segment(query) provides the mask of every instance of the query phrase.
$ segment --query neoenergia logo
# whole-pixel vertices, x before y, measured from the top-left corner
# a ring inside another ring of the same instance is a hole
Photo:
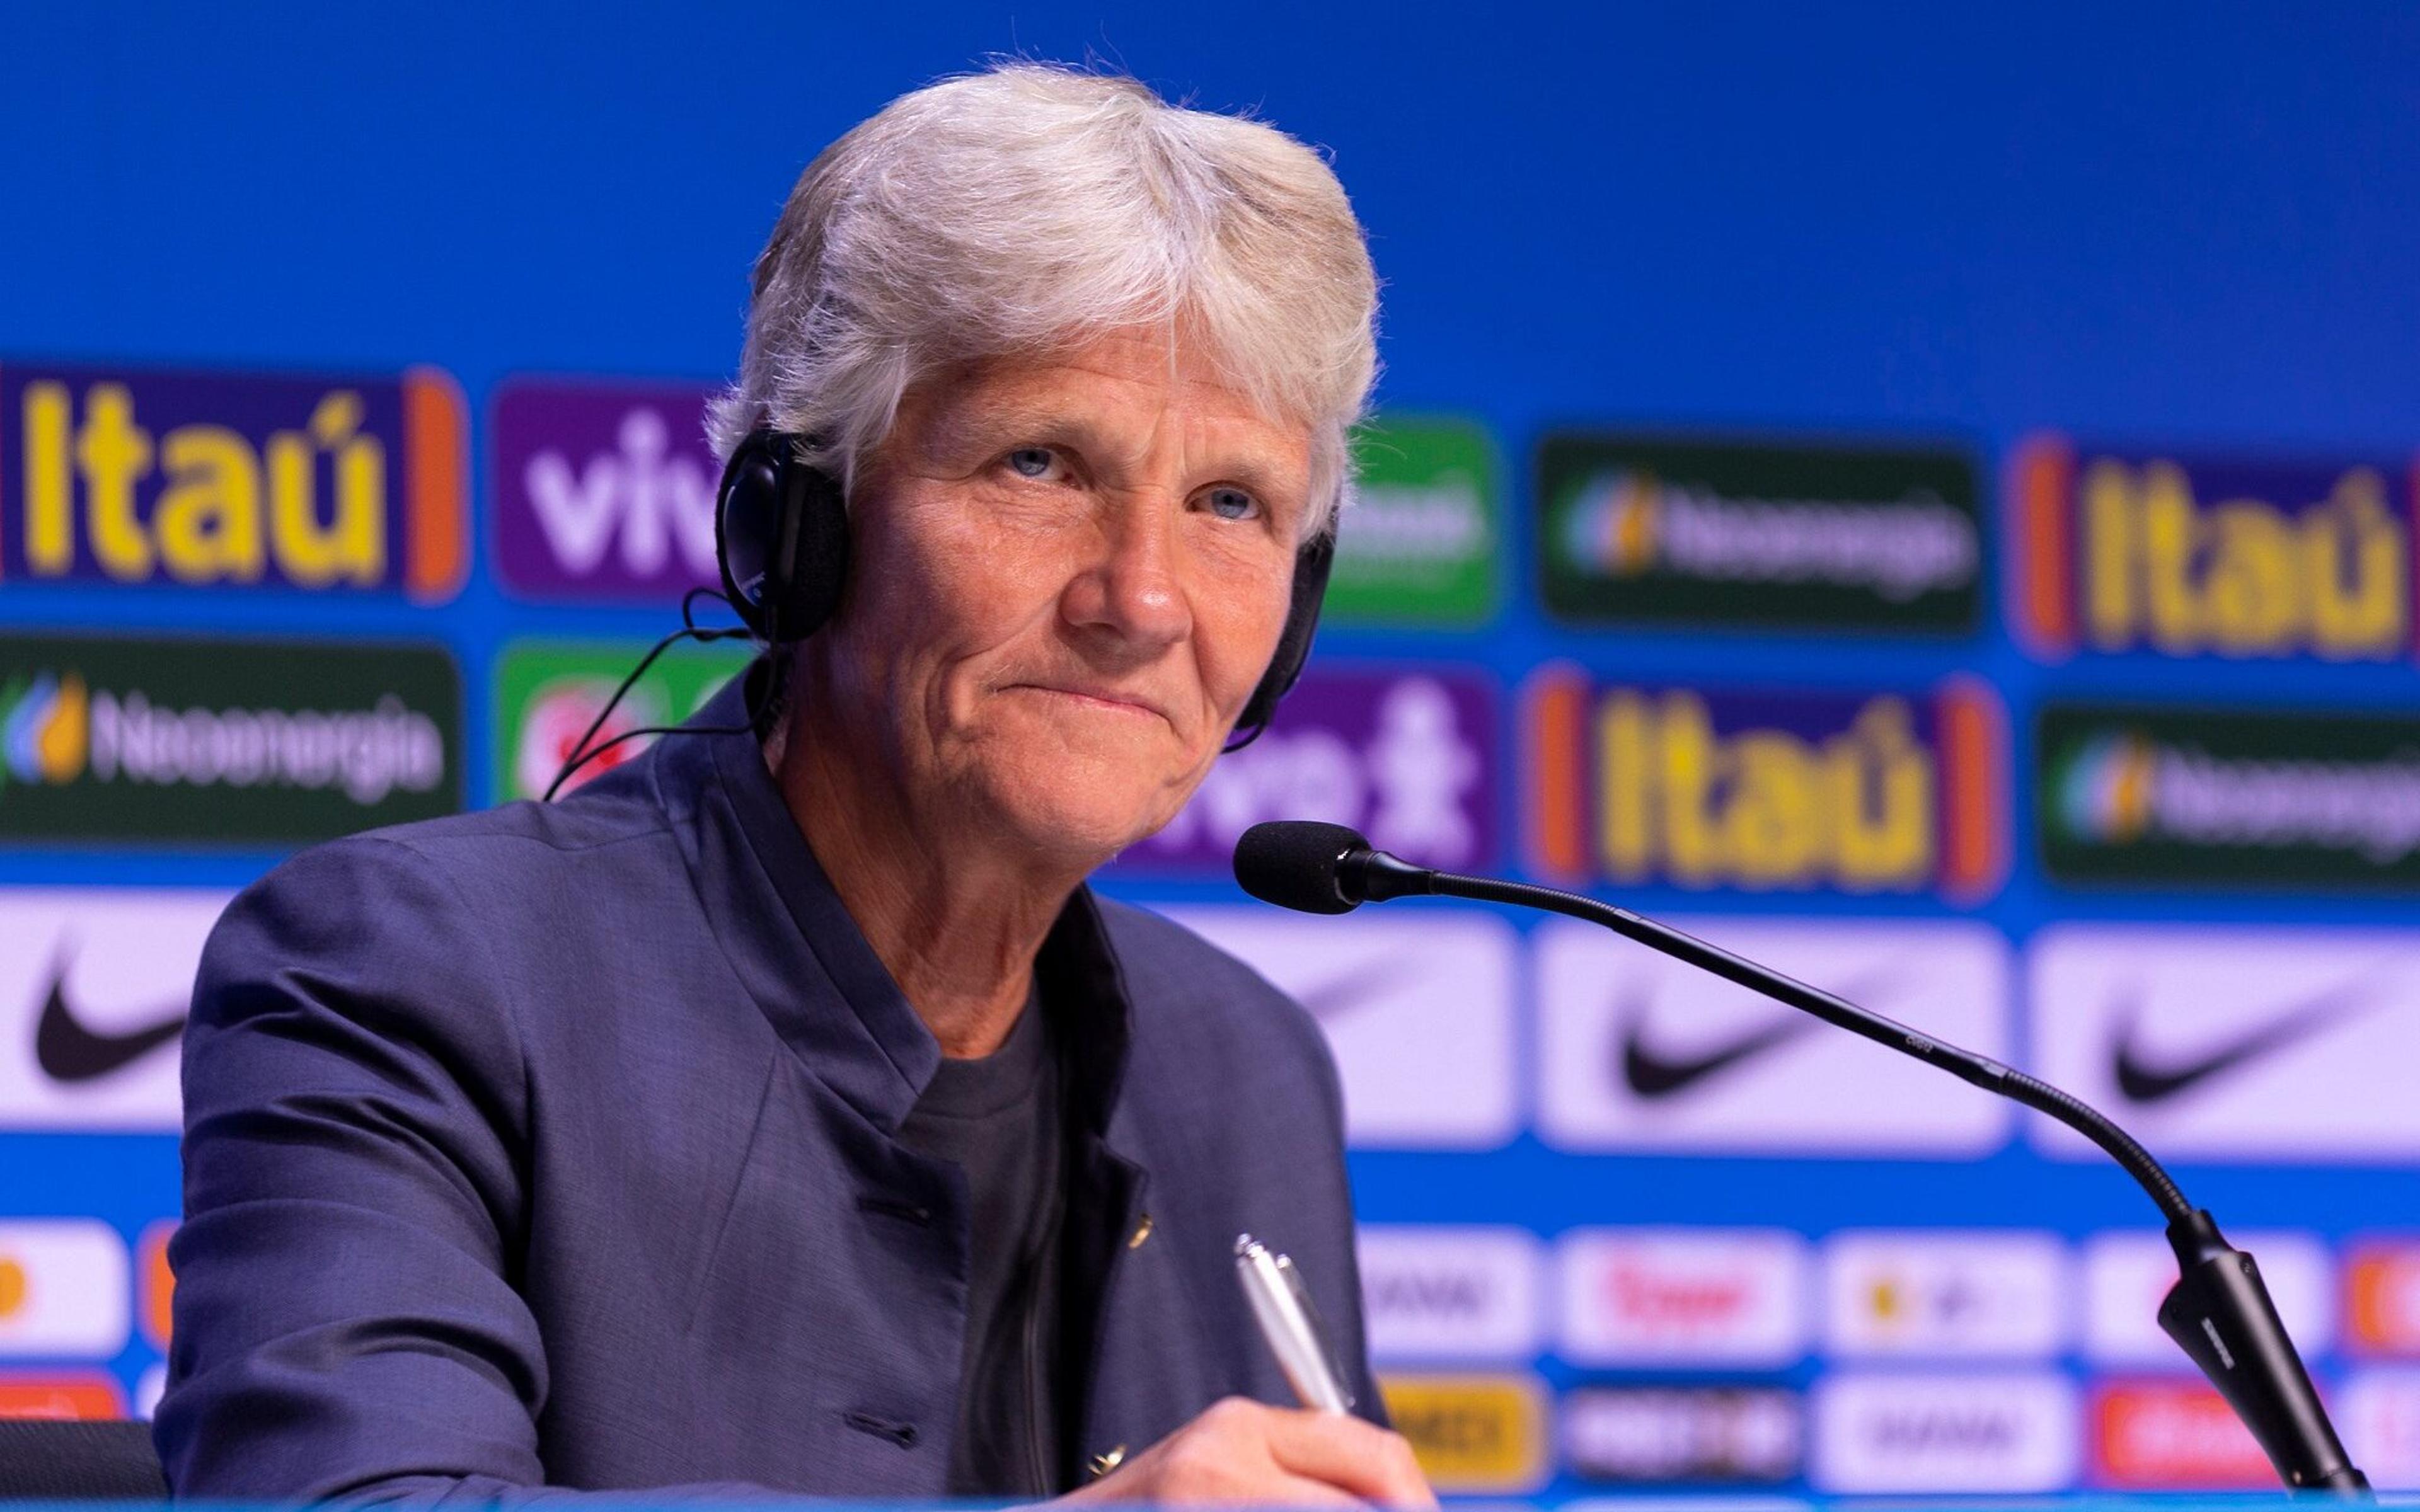
[[[71,671],[64,677],[47,671],[30,676],[21,675],[0,685],[0,760],[5,760],[5,777],[0,777],[0,788],[8,781],[63,783],[73,779],[84,768],[87,745],[88,693],[82,678]]]
[[[1942,634],[1969,632],[1979,623],[1985,549],[1976,469],[1957,449],[1733,440],[1679,440],[1652,437],[1575,434],[1548,435],[1538,451],[1542,587],[1550,612],[1578,623],[1655,623]]]
[[[2074,881],[2393,887],[2420,887],[2420,719],[2258,711],[2213,711],[2054,704],[2044,710],[2038,730],[2044,856],[2054,876]]]
[[[1978,569],[1979,545],[1975,521],[1925,490],[1894,501],[1732,497],[1708,487],[1662,478],[1651,471],[1615,468],[1584,483],[1564,520],[1559,544],[1571,568],[1622,579],[1659,569],[1720,581],[1823,584],[1866,590],[1890,603],[1904,604],[1924,594],[1969,585]]]
[[[2135,841],[2149,829],[2160,755],[2155,747],[2138,732],[2112,733],[2088,741],[2080,748],[2057,784],[2056,795],[2060,810],[2071,831],[2108,844]]]
[[[433,647],[226,640],[0,638],[0,837],[264,843],[325,838],[373,825],[442,814],[460,807],[459,683],[449,656]]]

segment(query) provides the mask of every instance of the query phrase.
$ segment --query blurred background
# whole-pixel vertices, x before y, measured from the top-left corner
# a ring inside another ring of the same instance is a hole
[[[735,363],[751,263],[793,178],[819,147],[894,95],[1000,52],[1098,63],[1207,108],[1250,111],[1332,152],[1386,282],[1379,415],[1313,669],[1266,739],[1222,763],[1179,823],[1104,873],[1105,889],[1174,911],[1292,989],[1328,1028],[1347,1085],[1372,1331],[1397,1416],[1449,1491],[1557,1501],[1678,1489],[1761,1496],[2267,1485],[2266,1466],[2150,1322],[2170,1272],[2153,1210],[2119,1173],[2007,1105],[1600,935],[1481,909],[1411,905],[1322,921],[1247,906],[1224,877],[1233,836],[1264,817],[1335,817],[1417,861],[1588,887],[2065,1085],[2138,1132],[2262,1264],[2361,1463],[2382,1484],[2420,1485],[2420,14],[2404,6],[1579,7],[1461,14],[1358,3],[1199,10],[953,2],[923,7],[14,8],[0,57],[0,1412],[139,1413],[157,1392],[178,1196],[176,1036],[198,949],[225,899],[300,845],[360,828],[530,796],[711,561],[712,477],[697,411]],[[675,655],[613,728],[682,717],[735,660]]]

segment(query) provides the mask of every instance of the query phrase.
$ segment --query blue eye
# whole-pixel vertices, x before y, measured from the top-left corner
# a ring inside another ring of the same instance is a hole
[[[1042,447],[1026,447],[1011,452],[1007,458],[1009,465],[1020,475],[1031,478],[1043,478],[1050,472],[1056,460],[1055,455],[1050,449]]]
[[[1208,497],[1208,505],[1212,512],[1223,519],[1241,520],[1251,517],[1259,509],[1258,501],[1251,495],[1240,489],[1230,487],[1220,487],[1212,489]]]

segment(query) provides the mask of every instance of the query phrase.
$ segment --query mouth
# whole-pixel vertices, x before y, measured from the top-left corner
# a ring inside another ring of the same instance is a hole
[[[1132,694],[1106,689],[1030,683],[1011,684],[1006,690],[1037,693],[1057,701],[1063,701],[1079,710],[1121,717],[1168,719],[1162,708]]]

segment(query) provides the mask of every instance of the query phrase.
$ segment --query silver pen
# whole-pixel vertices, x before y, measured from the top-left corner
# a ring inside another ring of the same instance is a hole
[[[1255,1320],[1287,1381],[1304,1408],[1346,1413],[1355,1406],[1355,1397],[1344,1385],[1341,1366],[1327,1346],[1300,1273],[1286,1256],[1273,1252],[1246,1233],[1235,1242],[1237,1274]]]

